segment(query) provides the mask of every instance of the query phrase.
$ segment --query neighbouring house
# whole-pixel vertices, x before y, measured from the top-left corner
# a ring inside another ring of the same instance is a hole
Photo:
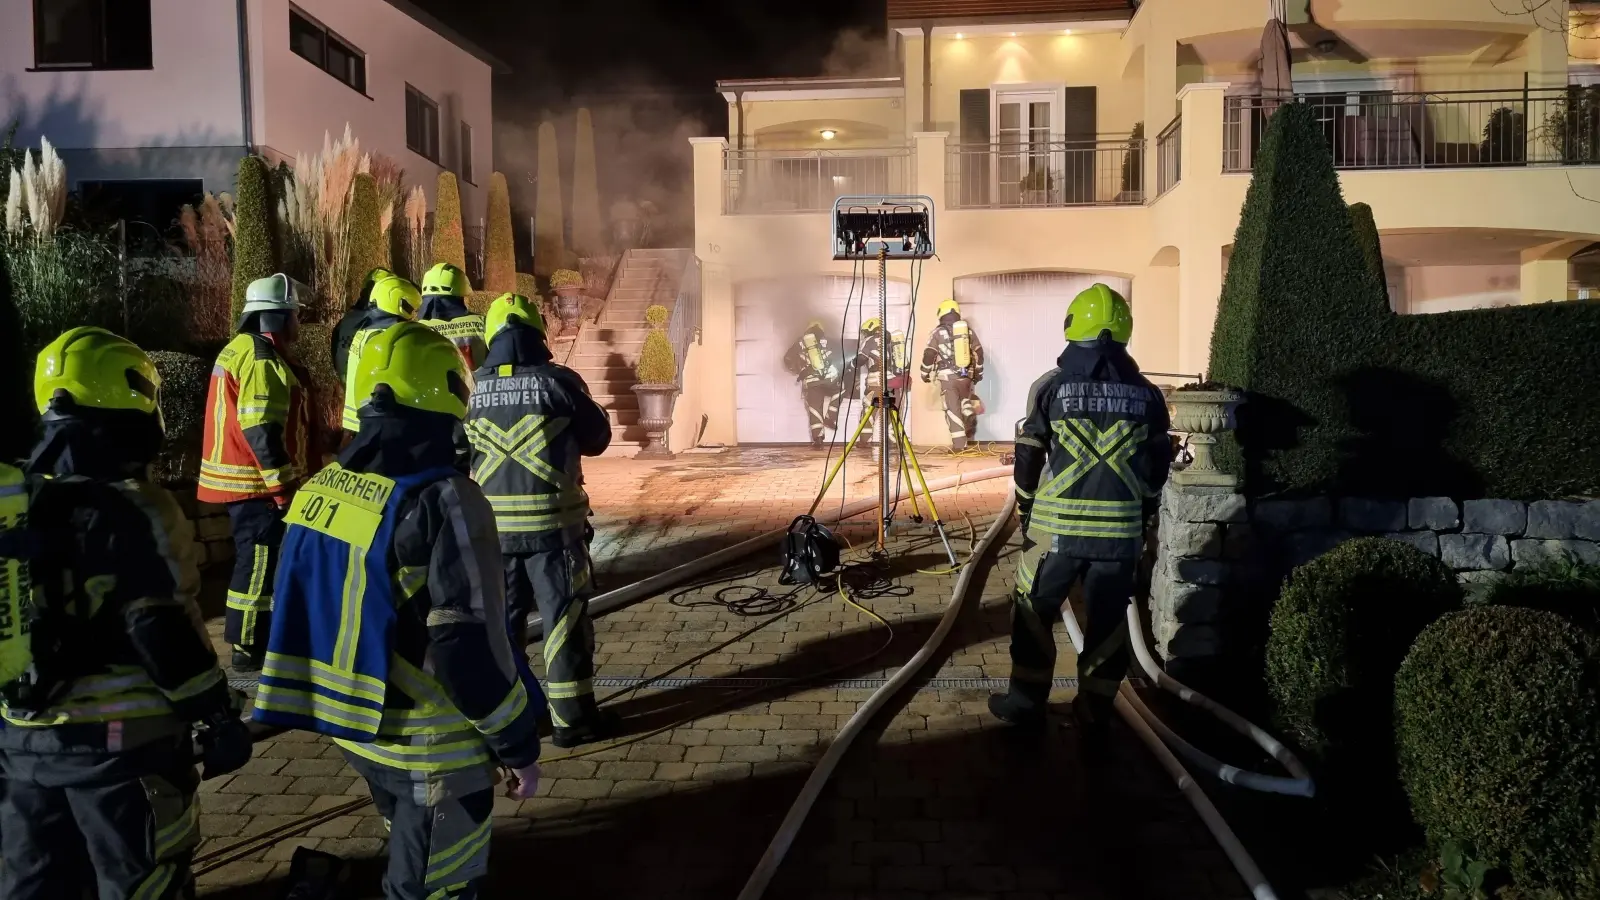
[[[296,154],[320,151],[326,134],[338,138],[348,124],[365,149],[392,157],[431,195],[441,170],[460,175],[465,221],[475,224],[484,213],[492,145],[491,77],[506,66],[405,0],[33,0],[0,1],[0,130],[16,121],[19,143],[34,146],[43,135],[62,151],[74,189],[110,213],[165,229],[182,203],[192,202],[202,191],[231,191],[239,158],[252,152],[293,165]]]
[[[695,138],[695,253],[701,262],[703,341],[692,350],[683,406],[705,415],[707,443],[804,442],[808,427],[794,376],[782,368],[783,352],[814,317],[852,339],[861,317],[876,315],[877,266],[858,281],[853,264],[831,260],[829,210],[839,194],[922,194],[936,201],[937,260],[889,265],[890,328],[917,316],[910,342],[915,365],[941,299],[957,298],[989,351],[980,439],[1010,440],[1028,386],[1060,352],[1063,313],[1072,295],[1097,279],[1130,293],[1138,325],[1132,348],[1145,368],[1171,384],[1204,372],[1220,287],[1269,105],[1261,97],[1260,63],[1269,3],[1247,0],[887,0],[887,29],[895,66],[885,77],[724,81],[730,138]],[[1393,305],[1402,314],[1558,300],[1600,293],[1600,195],[1600,71],[1582,9],[1570,28],[1489,0],[1287,0],[1283,13],[1292,46],[1292,89],[1321,119],[1349,201],[1371,204],[1383,237]],[[934,389],[915,383],[909,407],[914,440],[940,442],[944,428]],[[859,308],[864,284],[871,308]]]

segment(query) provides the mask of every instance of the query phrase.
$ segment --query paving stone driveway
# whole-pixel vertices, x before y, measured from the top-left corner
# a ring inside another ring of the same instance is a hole
[[[771,556],[708,577],[726,579],[676,595],[656,597],[596,620],[598,692],[625,716],[636,741],[570,758],[548,745],[539,797],[520,803],[498,799],[490,897],[531,895],[579,898],[730,898],[736,895],[814,764],[859,705],[926,640],[948,603],[955,576],[917,572],[943,568],[942,551],[926,528],[897,534],[893,561],[881,570],[853,551],[847,580],[859,602],[892,625],[892,634],[835,594],[779,586]],[[1069,727],[1030,737],[997,728],[983,706],[988,692],[1003,681],[1013,541],[981,575],[981,601],[969,606],[933,670],[895,701],[861,739],[823,795],[768,895],[774,898],[1238,898],[1247,894],[1193,812],[1130,733],[1118,730],[1116,759],[1098,771],[1084,768]],[[589,487],[597,508],[595,552],[603,588],[612,588],[776,527],[803,510],[820,479],[820,457],[806,452],[746,449],[652,465],[605,458],[589,466]],[[201,858],[247,837],[366,795],[364,787],[329,743],[302,733],[263,742],[245,772],[204,785]],[[201,894],[216,898],[275,897],[295,846],[311,846],[358,861],[358,896],[378,896],[383,826],[370,806],[200,876]],[[1007,489],[1004,479],[973,484],[936,498],[962,555],[991,520]],[[848,498],[873,496],[872,465],[864,457],[847,467]],[[928,478],[994,466],[999,460],[934,457]],[[841,530],[856,548],[870,546],[874,528],[869,517]],[[1070,680],[1072,654],[1062,633],[1063,677]]]

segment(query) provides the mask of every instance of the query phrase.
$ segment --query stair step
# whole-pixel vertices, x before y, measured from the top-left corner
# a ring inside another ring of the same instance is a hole
[[[625,394],[593,394],[592,399],[604,408],[611,410],[638,409],[637,397],[631,391]]]
[[[642,342],[648,336],[649,328],[645,326],[634,327],[626,324],[612,325],[602,321],[597,325],[592,325],[585,337],[585,344],[594,343],[625,346]]]
[[[613,427],[630,427],[638,424],[640,413],[638,409],[622,409],[618,410],[612,410],[610,414]]]

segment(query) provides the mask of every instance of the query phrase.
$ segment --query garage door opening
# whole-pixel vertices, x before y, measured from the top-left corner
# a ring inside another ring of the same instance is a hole
[[[1062,323],[1072,298],[1098,281],[1106,284],[1133,301],[1129,279],[1102,275],[1054,272],[1021,272],[956,279],[953,289],[963,315],[980,338],[985,352],[984,380],[976,387],[986,411],[978,420],[977,439],[983,441],[1013,441],[1016,424],[1026,415],[1027,391],[1036,379],[1053,367],[1064,346]],[[924,329],[916,344],[918,357],[929,336]]]
[[[845,276],[824,276],[798,280],[745,282],[738,287],[735,300],[736,438],[742,444],[809,443],[810,432],[799,380],[783,366],[783,358],[813,319],[821,322],[831,344],[838,344],[843,336],[841,358],[847,366],[853,358],[861,321],[879,314],[876,275],[858,280]],[[888,282],[889,331],[903,331],[907,327],[910,311],[908,283]],[[861,402],[845,400],[841,403],[838,427],[830,437],[843,445],[860,419]]]

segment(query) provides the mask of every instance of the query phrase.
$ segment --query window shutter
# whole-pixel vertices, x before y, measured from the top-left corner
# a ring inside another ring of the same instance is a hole
[[[1098,135],[1097,118],[1097,87],[1087,87],[1066,87],[1064,92],[1062,135],[1066,141],[1094,141]]]
[[[991,146],[993,138],[991,123],[991,91],[987,89],[962,89],[960,93],[959,105],[961,149],[957,157],[959,164],[959,181],[958,206],[982,206],[989,204],[992,184],[992,167]]]
[[[1061,134],[1065,142],[1063,182],[1063,200],[1070,204],[1093,203],[1096,199],[1100,170],[1105,167],[1097,147],[1097,90],[1094,86],[1082,87],[1066,87],[1064,91]],[[1108,177],[1121,174],[1114,168]]]

